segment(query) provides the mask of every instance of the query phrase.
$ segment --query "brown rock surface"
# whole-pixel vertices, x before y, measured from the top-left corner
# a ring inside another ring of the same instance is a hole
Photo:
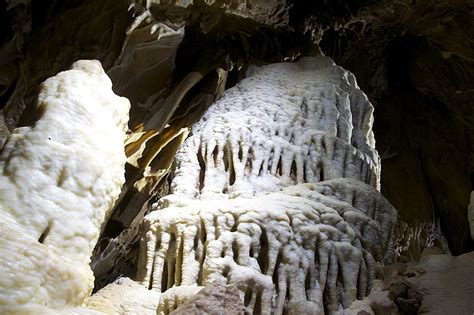
[[[244,305],[240,297],[240,292],[236,287],[217,284],[213,284],[207,286],[196,294],[196,296],[187,301],[169,314],[178,315],[198,315],[203,314],[216,315],[220,314],[235,315],[243,315],[245,310]]]
[[[472,267],[474,263],[474,251],[456,257],[442,254],[432,254],[424,255],[418,263],[402,264],[394,264],[385,268],[383,281],[377,280],[369,296],[352,304],[349,310],[349,314],[356,314],[361,311],[371,314],[431,314],[435,315],[454,314],[472,314],[474,310],[474,273]]]
[[[448,314],[470,314],[474,313],[474,273],[473,269],[474,263],[474,252],[472,252],[455,257],[448,255],[431,255],[423,257],[417,265],[426,272],[418,277],[409,278],[408,281],[418,288],[423,298],[419,311],[421,313],[437,315]]]

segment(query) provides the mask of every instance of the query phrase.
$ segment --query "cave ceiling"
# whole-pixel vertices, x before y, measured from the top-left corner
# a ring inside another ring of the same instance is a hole
[[[443,242],[442,232],[452,253],[457,255],[474,249],[466,214],[470,193],[474,188],[474,1],[393,1],[286,1],[282,0],[262,1],[146,1],[100,0],[50,1],[11,1],[0,3],[0,135],[2,142],[14,127],[31,124],[36,118],[34,107],[40,83],[80,59],[99,59],[112,80],[115,93],[127,97],[132,104],[126,153],[129,159],[126,168],[126,184],[114,212],[104,230],[92,263],[98,281],[110,282],[110,275],[126,274],[133,268],[137,222],[145,215],[150,198],[154,201],[167,191],[168,176],[172,175],[174,153],[190,132],[189,128],[225,90],[240,81],[251,64],[261,65],[273,62],[296,60],[302,56],[323,53],[340,65],[354,73],[361,88],[375,106],[375,139],[382,161],[382,192],[399,212],[400,219],[407,224],[406,233],[420,239],[402,254],[416,259],[427,244]],[[118,253],[116,243],[128,244],[126,250]]]

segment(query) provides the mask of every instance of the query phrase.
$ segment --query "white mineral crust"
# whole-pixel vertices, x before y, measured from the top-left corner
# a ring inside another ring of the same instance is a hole
[[[303,58],[297,63],[274,64],[251,69],[248,77],[229,90],[203,116],[177,154],[171,194],[161,199],[144,219],[138,278],[140,285],[128,279],[122,279],[104,288],[91,298],[87,308],[69,309],[74,313],[120,313],[167,314],[207,285],[214,283],[237,286],[248,313],[275,314],[342,314],[355,299],[362,299],[370,290],[378,263],[390,262],[394,254],[394,229],[397,219],[397,212],[379,192],[380,162],[372,133],[373,107],[357,85],[354,76],[336,65],[327,57]],[[125,102],[116,100],[109,89],[90,89],[88,93],[81,93],[86,87],[103,85],[104,75],[97,75],[97,83],[89,74],[66,72],[48,81],[40,97],[42,116],[35,127],[18,131],[11,137],[2,156],[3,174],[0,195],[6,202],[6,219],[3,224],[1,271],[8,284],[1,287],[1,305],[37,304],[50,303],[53,307],[81,305],[90,292],[92,275],[87,264],[101,224],[123,181],[123,133],[126,121]],[[116,106],[85,106],[100,101],[106,105],[112,102]],[[11,264],[5,256],[13,256],[21,263]],[[110,116],[116,119],[111,129]],[[83,121],[73,120],[75,116],[83,117]],[[41,180],[29,180],[37,175]]]
[[[393,255],[393,231],[397,218],[396,210],[379,194],[380,161],[372,132],[373,108],[366,96],[358,87],[352,74],[337,66],[328,57],[303,57],[299,62],[274,64],[252,69],[248,77],[229,90],[213,105],[196,125],[176,156],[177,165],[172,185],[172,194],[162,199],[146,217],[143,224],[144,233],[139,266],[139,280],[149,289],[162,293],[157,313],[166,313],[174,309],[188,293],[211,283],[232,284],[240,288],[245,306],[250,313],[334,314],[342,312],[355,298],[363,298],[370,290],[377,262],[390,262]]]
[[[53,313],[53,309],[63,309],[83,304],[90,295],[93,285],[93,276],[89,264],[91,255],[99,235],[101,227],[119,194],[124,181],[124,166],[126,159],[124,152],[124,143],[130,105],[127,99],[116,96],[112,90],[112,84],[98,61],[81,60],[74,63],[71,69],[60,73],[42,83],[37,106],[38,120],[33,126],[15,129],[7,141],[0,157],[0,205],[1,209],[0,232],[0,313],[29,313],[33,314]]]

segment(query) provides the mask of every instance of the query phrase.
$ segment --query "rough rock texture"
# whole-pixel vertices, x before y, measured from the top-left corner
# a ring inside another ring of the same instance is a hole
[[[179,315],[180,314],[186,315],[197,314],[205,314],[216,315],[220,314],[237,315],[243,315],[245,309],[240,297],[239,290],[235,287],[216,284],[212,284],[203,289],[194,297],[169,314]]]
[[[208,110],[199,123],[193,126],[193,133],[177,154],[177,167],[171,188],[174,194],[203,199],[217,195],[248,196],[267,193],[292,184],[306,182],[316,182],[342,177],[355,179],[379,188],[380,163],[371,129],[373,121],[373,108],[351,74],[336,66],[327,57],[302,58],[298,63],[277,64],[249,70],[250,76],[235,88],[228,90],[219,101]]]
[[[474,51],[474,12],[471,0],[414,1],[384,1],[355,1],[346,7],[338,5],[337,1],[331,2],[332,10],[312,10],[310,6],[300,12],[308,18],[316,13],[323,16],[318,20],[329,29],[321,36],[320,45],[323,51],[341,65],[355,74],[361,87],[369,96],[375,108],[375,119],[374,131],[377,141],[377,147],[382,159],[382,192],[397,209],[402,220],[408,223],[407,234],[419,239],[407,248],[405,255],[414,258],[420,257],[425,246],[440,245],[440,229],[446,237],[451,251],[457,255],[474,249],[474,242],[470,237],[466,212],[470,193],[474,188],[474,113],[473,109]],[[331,23],[336,23],[337,27],[332,28]],[[314,7],[322,5],[315,2]]]
[[[469,219],[471,237],[474,241],[474,191],[472,191],[470,197],[470,205],[469,203],[467,214],[468,212],[468,221]]]
[[[170,18],[171,20],[184,19],[188,16],[203,8],[216,12],[223,12],[260,23],[274,26],[283,25],[287,25],[289,21],[289,11],[290,7],[286,1],[280,0],[256,0],[249,2],[244,2],[232,0],[226,0],[222,1],[212,0],[197,1],[189,0],[185,1],[179,0],[133,0],[134,9],[140,12],[139,17],[135,23],[137,23],[153,15]],[[214,19],[219,19],[220,15],[216,15]],[[211,25],[217,21],[208,23]]]
[[[114,87],[117,92],[127,96],[133,104],[130,123],[133,133],[128,140],[126,150],[129,164],[126,171],[127,185],[95,252],[93,263],[95,273],[98,278],[97,288],[118,276],[125,274],[133,277],[136,266],[136,253],[134,249],[138,239],[138,226],[149,207],[150,201],[168,193],[167,181],[177,149],[188,134],[189,128],[222,93],[228,84],[233,84],[244,71],[243,66],[252,60],[280,61],[285,58],[295,58],[298,49],[307,43],[302,36],[286,29],[273,29],[270,25],[247,19],[233,13],[231,9],[225,10],[203,4],[194,4],[181,11],[175,6],[159,6],[151,3],[148,10],[137,2],[133,7],[134,21],[128,30],[120,56],[108,72],[115,83]],[[276,15],[279,9],[275,10],[267,13]]]
[[[368,186],[349,180],[335,180],[319,184],[308,184],[289,187],[280,192],[249,199],[238,198],[227,200],[185,201],[172,195],[168,198],[166,206],[146,216],[145,224],[150,224],[146,237],[145,275],[142,282],[154,291],[163,292],[169,289],[177,291],[182,287],[214,283],[233,284],[245,293],[245,304],[249,312],[280,312],[297,309],[308,315],[313,311],[324,312],[323,306],[330,312],[345,308],[356,298],[366,295],[375,276],[375,261],[390,261],[393,255],[392,227],[396,219],[396,212],[386,201]],[[362,185],[361,190],[356,189],[357,185]],[[352,200],[357,200],[353,206]]]
[[[187,139],[177,154],[177,166],[171,186],[172,194],[162,198],[153,211],[145,217],[143,228],[145,232],[138,277],[149,289],[164,293],[159,306],[159,313],[166,313],[176,307],[176,298],[193,288],[214,283],[233,284],[244,293],[244,304],[249,313],[294,312],[305,314],[343,311],[354,299],[364,297],[369,291],[375,275],[376,262],[391,262],[394,256],[394,229],[397,218],[396,210],[373,188],[378,186],[379,163],[372,132],[372,107],[351,74],[336,66],[330,59],[320,56],[289,64],[275,64],[251,70],[248,77],[229,90],[214,104],[194,127],[192,136]]]
[[[438,315],[450,313],[465,314],[472,314],[474,311],[474,275],[472,268],[474,261],[474,253],[472,252],[455,257],[448,255],[431,255],[423,257],[417,265],[425,272],[419,277],[410,278],[409,281],[418,288],[423,298],[420,308],[418,312]]]
[[[124,165],[126,160],[123,147],[130,105],[127,99],[116,96],[112,91],[112,84],[98,61],[81,60],[74,63],[69,71],[62,72],[44,82],[38,98],[37,113],[38,119],[32,127],[16,128],[8,138],[0,157],[0,195],[2,215],[0,249],[0,309],[1,313],[10,312],[34,311],[38,305],[59,308],[69,305],[81,305],[92,291],[93,277],[89,264],[91,255],[98,238],[101,227],[109,214],[124,182]]]
[[[348,314],[360,314],[359,312],[364,311],[368,314],[434,314],[438,315],[451,313],[462,314],[472,314],[474,310],[474,275],[472,271],[472,267],[474,260],[474,253],[468,253],[456,257],[437,253],[429,248],[419,262],[406,264],[398,263],[385,268],[384,281],[378,280],[369,296],[363,300],[354,302],[348,310]]]
[[[127,1],[99,1],[67,2],[53,1],[46,3],[13,0],[2,2],[2,23],[6,24],[2,29],[0,39],[1,46],[0,51],[0,67],[2,75],[0,81],[1,109],[0,121],[4,123],[10,131],[21,121],[22,125],[34,122],[36,98],[40,83],[49,77],[68,68],[72,63],[79,59],[99,59],[107,71],[119,54],[125,36],[125,32],[131,17],[127,12]]]
[[[352,303],[348,309],[346,313],[353,315],[396,315],[400,314],[396,305],[393,300],[388,297],[389,292],[381,280],[375,280],[371,291],[369,295],[365,298],[361,300],[357,300]]]

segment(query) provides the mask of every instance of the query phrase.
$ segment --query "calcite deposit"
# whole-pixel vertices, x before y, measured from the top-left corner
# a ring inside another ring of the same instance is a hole
[[[90,295],[93,287],[93,275],[88,263],[102,226],[111,210],[124,182],[124,168],[125,162],[124,143],[130,105],[129,100],[113,94],[112,84],[97,60],[81,60],[74,63],[70,70],[59,73],[42,84],[38,99],[37,112],[38,119],[33,126],[16,128],[8,138],[0,157],[0,194],[2,218],[0,222],[0,314],[37,313],[41,308],[61,310],[69,306],[82,305]]]
[[[0,314],[161,314],[185,312],[247,313],[394,314],[400,313],[473,314],[474,192],[474,13],[472,0],[297,1],[293,0],[107,0],[50,1],[12,0],[0,2],[0,267]],[[39,84],[81,59],[97,59],[102,64],[83,60],[43,85],[38,103]],[[126,101],[113,95],[124,96],[131,102],[126,140]]]
[[[380,164],[371,129],[373,108],[351,74],[333,63],[330,58],[320,57],[303,58],[297,63],[274,64],[250,70],[247,78],[228,91],[207,112],[193,128],[193,134],[184,143],[176,156],[177,165],[170,195],[163,198],[145,218],[139,280],[152,291],[163,292],[158,313],[167,313],[178,306],[180,298],[196,288],[214,283],[235,285],[241,291],[247,312],[265,314],[291,312],[302,314],[319,314],[340,312],[356,299],[364,297],[370,291],[377,263],[390,262],[394,254],[394,228],[397,218],[396,210],[378,193]]]
[[[192,134],[184,143],[176,156],[176,166],[170,195],[161,198],[144,220],[137,283],[125,278],[101,290],[87,303],[90,311],[126,313],[138,311],[145,313],[169,313],[209,284],[232,285],[238,289],[247,313],[272,313],[329,314],[342,312],[356,299],[365,297],[370,291],[378,264],[393,261],[397,212],[379,193],[380,162],[372,132],[373,108],[351,74],[333,63],[328,57],[305,57],[295,63],[282,63],[249,69],[247,78],[225,93],[193,127]],[[88,263],[102,224],[119,193],[124,180],[124,140],[129,102],[112,94],[110,82],[96,61],[78,61],[71,69],[45,82],[39,95],[38,120],[35,126],[17,129],[9,138],[2,154],[3,171],[1,196],[5,210],[2,264],[5,282],[2,288],[2,304],[5,311],[51,309],[79,306],[85,303],[92,289],[92,275]],[[84,308],[75,308],[74,312],[89,312]],[[20,240],[14,237],[20,233],[26,237]]]

